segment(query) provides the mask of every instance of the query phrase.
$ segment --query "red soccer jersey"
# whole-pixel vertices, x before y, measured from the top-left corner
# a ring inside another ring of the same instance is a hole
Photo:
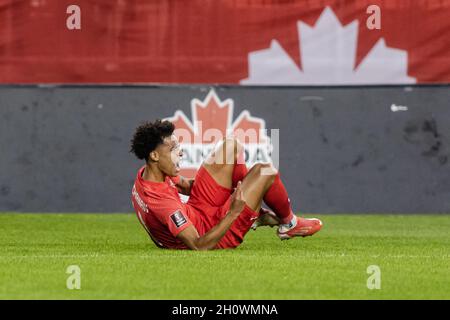
[[[177,237],[178,234],[196,221],[196,217],[192,208],[181,201],[177,189],[175,185],[178,181],[179,177],[171,178],[167,176],[165,181],[160,183],[143,180],[142,175],[145,167],[142,167],[138,172],[132,192],[132,204],[141,223],[155,243],[159,247],[177,249],[187,249],[186,245]]]
[[[176,187],[179,177],[171,178],[167,177],[164,182],[158,183],[144,180],[142,176],[145,166],[138,171],[132,193],[132,202],[137,215],[141,223],[157,246],[162,248],[187,249],[187,246],[176,236],[190,225],[195,225],[200,237],[220,222],[230,209],[231,201],[231,190],[219,185],[203,166],[197,172],[189,200],[185,205],[181,200]],[[235,248],[242,242],[244,237],[259,214],[246,205],[240,215],[218,243],[216,248]]]

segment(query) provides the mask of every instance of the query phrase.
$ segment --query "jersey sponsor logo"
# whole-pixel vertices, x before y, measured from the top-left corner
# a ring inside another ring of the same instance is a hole
[[[179,228],[188,222],[187,221],[187,220],[181,212],[182,211],[177,211],[170,216],[170,217],[177,228]]]
[[[184,155],[183,157],[181,175],[186,177],[193,178],[197,170],[201,165],[203,161],[219,141],[228,136],[234,136],[245,146],[245,161],[248,167],[258,162],[271,162],[272,153],[274,148],[272,144],[272,140],[267,133],[265,119],[252,116],[248,110],[242,110],[236,117],[234,114],[234,100],[230,98],[222,100],[220,98],[212,88],[202,102],[202,100],[195,98],[191,100],[191,120],[182,110],[177,110],[173,116],[165,119],[174,123],[176,129],[174,133],[178,138]]]

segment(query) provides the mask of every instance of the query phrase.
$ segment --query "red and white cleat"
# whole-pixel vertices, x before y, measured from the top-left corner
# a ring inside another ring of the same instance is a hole
[[[280,225],[277,232],[278,236],[281,240],[287,240],[297,236],[305,237],[307,236],[311,236],[319,231],[322,227],[323,223],[319,219],[315,218],[303,218],[297,217],[297,224],[293,227],[289,228],[284,225]]]

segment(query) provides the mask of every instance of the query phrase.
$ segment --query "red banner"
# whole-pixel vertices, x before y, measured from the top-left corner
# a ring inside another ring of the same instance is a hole
[[[0,0],[0,83],[200,83],[263,84],[285,85],[296,84],[367,84],[450,83],[450,0],[415,0],[363,1],[313,0],[309,1],[227,0],[216,1],[198,0],[185,1],[111,0],[8,0]],[[75,10],[71,5],[76,5],[79,10]]]

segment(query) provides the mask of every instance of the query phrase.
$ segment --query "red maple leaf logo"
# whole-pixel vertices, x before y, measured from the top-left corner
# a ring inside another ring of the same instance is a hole
[[[166,119],[170,121],[175,125],[176,129],[174,133],[178,138],[186,154],[189,148],[215,144],[227,136],[233,135],[239,139],[245,146],[265,144],[269,143],[269,139],[265,132],[265,123],[264,119],[252,117],[247,110],[242,111],[237,118],[233,121],[234,100],[228,99],[221,101],[213,89],[211,90],[203,101],[195,98],[191,100],[192,123],[189,119],[183,112],[179,110],[175,112],[174,116]],[[193,177],[200,164],[199,159],[188,161],[187,167],[183,166],[181,173],[184,176]]]

